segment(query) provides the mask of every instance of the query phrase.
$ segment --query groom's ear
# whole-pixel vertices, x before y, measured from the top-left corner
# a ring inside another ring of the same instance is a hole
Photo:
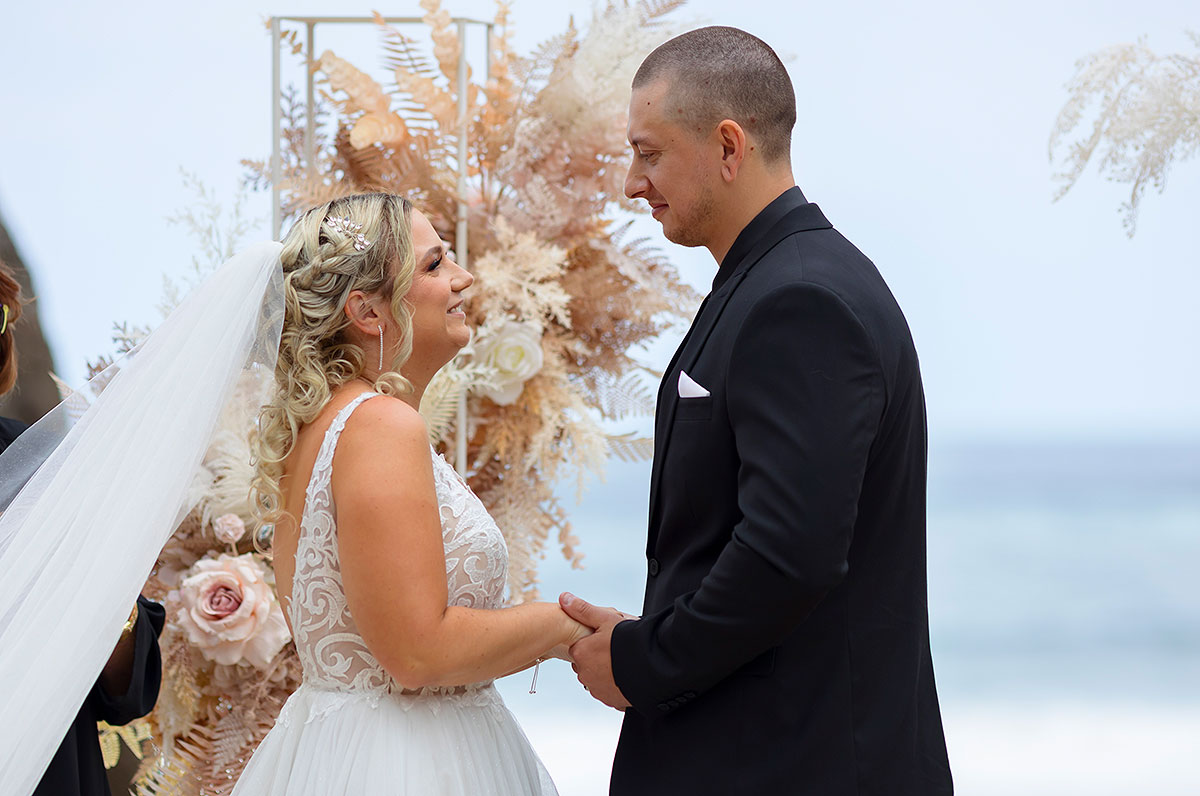
[[[743,128],[736,121],[725,119],[717,125],[716,134],[722,149],[721,162],[721,176],[727,182],[733,182],[736,178],[743,162],[747,155],[747,148],[750,144]]]

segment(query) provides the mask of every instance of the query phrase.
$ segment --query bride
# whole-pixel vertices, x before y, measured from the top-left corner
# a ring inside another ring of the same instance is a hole
[[[504,539],[482,505],[444,459],[434,455],[418,408],[423,391],[436,372],[470,341],[461,295],[474,278],[455,263],[429,221],[404,199],[384,193],[344,197],[305,213],[282,242],[285,313],[273,398],[260,417],[256,501],[263,521],[273,522],[276,583],[303,667],[304,681],[251,759],[234,794],[554,794],[549,777],[490,681],[519,670],[591,632],[549,602],[501,608],[507,561]]]
[[[460,305],[473,277],[455,264],[427,218],[397,195],[367,194],[342,197],[304,214],[281,243],[258,244],[235,256],[200,285],[142,344],[32,426],[0,458],[0,716],[35,716],[37,720],[0,722],[0,764],[7,792],[30,793],[101,668],[163,544],[196,503],[195,479],[224,407],[244,388],[274,374],[273,395],[259,415],[254,503],[258,517],[273,524],[276,585],[303,665],[303,683],[286,704],[234,789],[236,794],[396,794],[497,796],[556,793],[550,778],[490,682],[557,654],[590,632],[549,602],[502,608],[507,559],[504,539],[480,502],[447,463],[433,453],[417,408],[429,380],[471,338]]]

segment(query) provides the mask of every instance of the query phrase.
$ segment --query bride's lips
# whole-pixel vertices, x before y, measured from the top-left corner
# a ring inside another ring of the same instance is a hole
[[[448,315],[465,318],[465,313],[462,308],[463,301],[460,301],[448,309],[446,314]]]

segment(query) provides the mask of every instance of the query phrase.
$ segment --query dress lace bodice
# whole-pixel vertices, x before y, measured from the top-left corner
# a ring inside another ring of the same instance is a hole
[[[306,686],[331,691],[364,693],[376,697],[402,691],[404,687],[389,676],[361,638],[347,604],[340,572],[335,508],[331,491],[332,463],[338,439],[350,414],[364,401],[377,395],[371,391],[358,396],[339,412],[326,433],[308,484],[299,537],[289,612]],[[441,519],[448,589],[448,605],[493,609],[501,608],[507,563],[507,546],[494,521],[463,480],[431,447],[435,485]],[[423,689],[422,694],[469,692],[484,683],[465,689]]]

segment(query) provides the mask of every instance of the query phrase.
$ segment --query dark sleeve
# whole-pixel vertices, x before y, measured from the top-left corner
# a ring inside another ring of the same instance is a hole
[[[158,639],[165,622],[165,609],[159,604],[139,596],[133,669],[128,688],[124,694],[110,696],[99,683],[94,686],[88,698],[91,707],[97,718],[111,725],[123,725],[150,712],[156,702],[161,682],[161,656]]]
[[[19,435],[29,428],[27,424],[10,418],[0,417],[0,453],[7,449],[17,438]]]
[[[884,383],[875,348],[861,323],[834,293],[809,283],[783,285],[760,299],[746,316],[735,339],[725,384],[729,417],[739,460],[737,499],[742,520],[730,530],[730,537],[698,590],[679,596],[669,608],[638,621],[620,623],[613,633],[612,652],[615,681],[636,710],[654,715],[672,710],[709,688],[788,635],[844,577],[868,455],[883,413]]]

